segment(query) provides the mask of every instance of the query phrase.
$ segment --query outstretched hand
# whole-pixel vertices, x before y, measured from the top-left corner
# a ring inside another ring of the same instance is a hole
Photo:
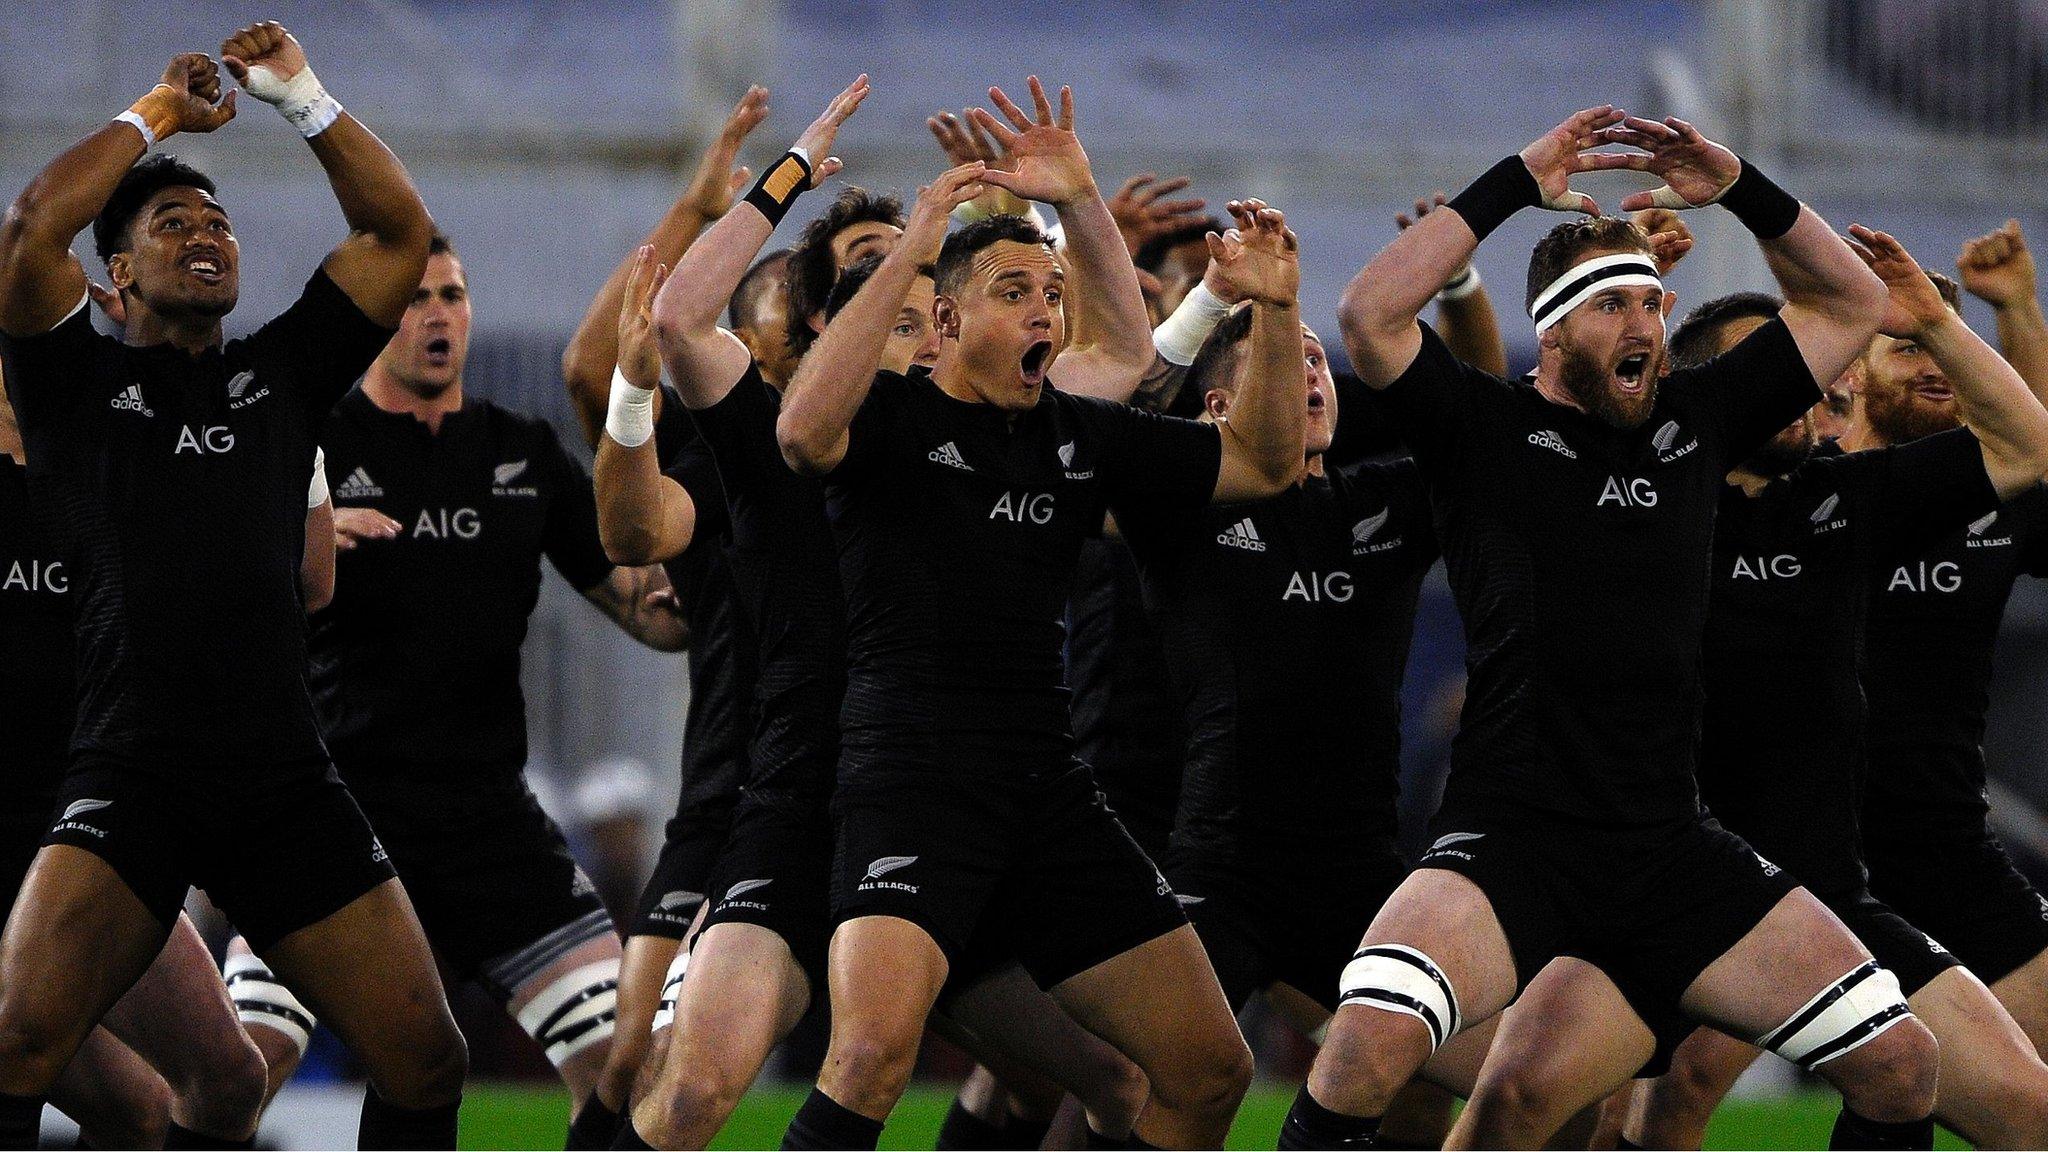
[[[1203,222],[1206,200],[1195,197],[1168,199],[1171,195],[1187,188],[1191,183],[1191,177],[1181,176],[1163,179],[1149,172],[1130,177],[1106,203],[1128,250],[1134,255],[1147,241],[1199,225]]]
[[[765,87],[753,84],[735,105],[717,136],[701,158],[685,193],[685,200],[705,220],[717,219],[730,210],[741,190],[746,187],[752,175],[748,167],[735,165],[744,140],[767,118],[769,93]]]
[[[218,65],[206,54],[193,52],[174,56],[164,71],[160,85],[147,99],[162,99],[152,107],[170,117],[170,131],[198,133],[210,132],[233,120],[236,94],[232,89],[223,98]],[[155,122],[154,111],[149,118]]]
[[[1603,133],[1623,120],[1627,114],[1611,105],[1603,105],[1579,111],[1522,150],[1519,156],[1539,186],[1542,206],[1551,210],[1580,212],[1597,216],[1601,210],[1592,197],[1569,188],[1571,176],[1603,167],[1592,159],[1598,154],[1588,151],[1605,142]]]
[[[833,99],[829,105],[796,141],[796,147],[802,148],[809,159],[812,171],[809,186],[815,188],[843,168],[843,161],[829,154],[838,131],[855,112],[871,90],[868,77],[864,72]]]
[[[1234,289],[1239,298],[1276,306],[1291,306],[1297,301],[1300,275],[1298,238],[1285,224],[1284,214],[1258,199],[1231,201],[1226,207],[1238,225],[1221,235],[1211,231],[1206,238],[1213,264]]]
[[[1690,209],[1716,202],[1741,173],[1741,160],[1728,148],[1704,137],[1692,124],[1673,116],[1660,121],[1630,116],[1598,133],[1602,144],[1622,144],[1642,151],[1623,153],[1590,153],[1586,157],[1589,167],[1599,170],[1621,169],[1646,172],[1664,179],[1665,184],[1654,190],[1632,194],[1620,203],[1624,212],[1650,208]]]
[[[1900,243],[1887,233],[1852,223],[1849,229],[1849,245],[1884,283],[1889,291],[1889,298],[1880,329],[1885,335],[1900,339],[1915,339],[1953,315],[1933,281]]]
[[[985,109],[971,108],[968,116],[994,139],[1011,165],[1006,171],[1001,164],[986,171],[985,181],[1025,199],[1059,206],[1097,194],[1092,168],[1074,130],[1074,107],[1071,89],[1062,86],[1057,120],[1041,82],[1034,76],[1027,80],[1037,116],[1033,120],[997,87],[989,89],[990,99],[1011,123],[1006,126]]]
[[[1989,234],[1969,240],[1963,246],[1957,265],[1963,288],[1998,309],[2036,299],[2036,273],[2034,261],[2018,222],[2015,218]]]
[[[1008,170],[1015,167],[1015,158],[1004,155],[985,131],[968,116],[957,116],[948,110],[927,118],[927,126],[954,167],[980,161],[991,169]],[[1029,212],[1029,204],[1007,191],[988,184],[984,186],[982,209],[989,215],[1023,215]]]
[[[635,252],[622,297],[617,333],[617,367],[630,384],[643,389],[654,389],[660,382],[661,364],[651,311],[653,302],[667,279],[669,268],[655,261],[655,248],[651,245],[642,245]]]

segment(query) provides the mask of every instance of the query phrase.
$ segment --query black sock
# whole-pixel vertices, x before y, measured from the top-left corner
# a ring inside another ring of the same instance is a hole
[[[1380,1117],[1353,1117],[1329,1110],[1316,1101],[1305,1084],[1299,1092],[1280,1130],[1277,1147],[1286,1150],[1334,1150],[1371,1148],[1380,1122]]]
[[[591,1150],[608,1149],[612,1147],[622,1120],[621,1115],[606,1105],[594,1090],[569,1126],[564,1147],[569,1152],[587,1152]]]
[[[1009,1140],[1003,1126],[987,1121],[969,1111],[963,1100],[956,1097],[946,1115],[939,1131],[935,1145],[935,1150],[957,1150],[961,1152],[986,1152],[993,1150],[1028,1147]]]
[[[38,1145],[44,1099],[40,1096],[31,1097],[0,1093],[0,1149],[35,1149]]]
[[[460,1101],[422,1109],[403,1108],[384,1101],[373,1087],[366,1086],[359,1125],[358,1146],[359,1150],[455,1149]]]
[[[617,1133],[610,1147],[616,1150],[626,1150],[626,1152],[652,1152],[652,1145],[641,1135],[628,1114],[618,1126]]]
[[[254,1134],[243,1140],[234,1140],[202,1133],[187,1128],[172,1120],[168,1127],[164,1147],[169,1152],[180,1150],[229,1150],[254,1148]]]
[[[1090,1125],[1086,1125],[1084,1148],[1090,1150],[1114,1150],[1123,1149],[1128,1146],[1125,1139],[1112,1138],[1099,1133]]]
[[[815,1087],[792,1119],[780,1148],[787,1150],[844,1150],[852,1152],[875,1149],[884,1124],[845,1108]]]
[[[1623,1134],[1617,1137],[1617,1152],[1644,1152],[1643,1146],[1635,1143]]]
[[[1832,1132],[1829,1149],[1899,1150],[1923,1150],[1933,1148],[1934,1122],[1931,1116],[1914,1121],[1896,1122],[1875,1121],[1859,1115],[1845,1106],[1839,1115]]]
[[[1039,1149],[1044,1142],[1050,1130],[1052,1120],[1049,1118],[1042,1122],[1011,1114],[1002,1127],[1002,1147],[1010,1149]]]
[[[1123,1142],[1121,1147],[1136,1152],[1161,1152],[1158,1147],[1147,1142],[1134,1133]]]

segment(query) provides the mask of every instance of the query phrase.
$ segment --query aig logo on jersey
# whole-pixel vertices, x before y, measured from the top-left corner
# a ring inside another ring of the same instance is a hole
[[[23,560],[17,559],[8,567],[4,580],[0,580],[0,591],[32,593],[43,592],[61,595],[68,592],[68,576],[61,561]]]
[[[1402,537],[1396,536],[1375,543],[1375,537],[1390,518],[1391,508],[1387,508],[1353,525],[1352,532],[1353,545],[1350,554],[1357,556],[1376,554],[1400,547],[1404,541]]]
[[[1055,499],[1052,493],[1011,492],[1005,490],[994,504],[988,518],[994,520],[1004,520],[1014,523],[1028,522],[1044,526],[1054,517]]]
[[[231,428],[219,425],[195,426],[185,425],[181,427],[174,454],[190,453],[195,455],[224,454],[234,449],[236,438]]]
[[[492,495],[499,497],[536,497],[539,489],[530,485],[514,486],[513,482],[520,478],[526,471],[528,464],[526,458],[497,465],[493,470]]]
[[[1658,505],[1659,494],[1649,480],[1643,477],[1629,478],[1610,475],[1606,480],[1601,493],[1596,502],[1596,507],[1615,506],[1630,508],[1654,508]]]
[[[1661,426],[1653,436],[1652,443],[1658,454],[1659,463],[1670,463],[1684,457],[1697,449],[1699,445],[1697,438],[1691,438],[1681,447],[1673,448],[1681,431],[1678,421],[1672,420]]]
[[[2008,546],[2013,543],[2013,537],[2009,535],[1988,537],[1984,534],[1997,522],[1999,513],[1995,510],[1969,524],[1966,530],[1965,547],[1972,549]]]

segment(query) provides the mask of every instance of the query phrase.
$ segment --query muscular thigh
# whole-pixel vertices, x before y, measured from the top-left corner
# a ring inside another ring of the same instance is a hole
[[[1711,963],[1687,989],[1682,1002],[1688,1014],[1738,1037],[1757,1037],[1771,1031],[1828,986],[1871,958],[1868,951],[1819,900],[1802,888],[1787,895],[1733,947]]]

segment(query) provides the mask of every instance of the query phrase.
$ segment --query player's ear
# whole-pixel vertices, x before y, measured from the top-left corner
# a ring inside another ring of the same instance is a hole
[[[1678,297],[1674,291],[1667,289],[1662,294],[1661,309],[1662,313],[1666,320],[1674,313]]]
[[[939,295],[934,298],[933,309],[934,324],[942,340],[958,340],[960,333],[960,314],[957,304],[953,298],[943,295]]]
[[[1231,398],[1229,393],[1221,389],[1210,389],[1205,393],[1204,400],[1205,411],[1212,420],[1222,420],[1226,418],[1230,406]]]
[[[133,279],[129,252],[117,252],[107,259],[106,266],[110,285],[116,293],[122,292],[133,284]]]

